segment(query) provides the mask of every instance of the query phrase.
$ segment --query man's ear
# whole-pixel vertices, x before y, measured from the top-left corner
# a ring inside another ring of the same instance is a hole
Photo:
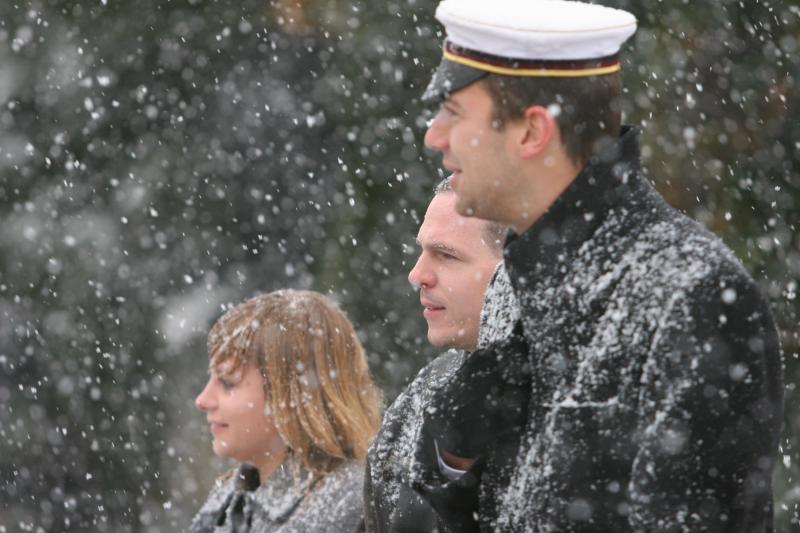
[[[524,159],[529,159],[543,153],[549,145],[555,135],[558,127],[554,117],[543,106],[530,106],[524,112],[523,119],[523,135],[520,141],[519,149],[520,156]]]

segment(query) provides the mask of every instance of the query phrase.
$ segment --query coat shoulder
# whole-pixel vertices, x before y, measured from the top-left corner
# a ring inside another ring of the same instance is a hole
[[[421,369],[412,381],[397,397],[387,409],[384,415],[381,431],[375,441],[379,442],[384,429],[388,429],[398,423],[411,422],[421,416],[419,411],[432,391],[439,388],[450,379],[455,370],[459,368],[465,359],[465,353],[457,350],[450,350],[441,354]]]
[[[208,496],[198,512],[193,519],[189,528],[189,533],[200,533],[214,531],[214,525],[221,514],[225,512],[226,508],[231,497],[235,491],[235,471],[231,470],[218,478],[215,482]]]
[[[350,459],[320,479],[296,513],[291,522],[291,527],[285,531],[299,532],[320,533],[354,532],[358,530],[363,516],[363,496],[364,464]]]
[[[698,223],[664,204],[653,209],[652,216],[630,222],[634,217],[629,214],[620,217],[629,219],[627,223],[620,223],[605,235],[606,242],[591,243],[585,255],[591,268],[587,268],[587,275],[597,277],[596,287],[604,288],[604,281],[623,281],[627,279],[636,290],[656,293],[667,297],[694,292],[704,286],[723,286],[731,284],[753,287],[755,283],[740,261],[731,250],[720,238]],[[599,256],[603,261],[596,261]]]

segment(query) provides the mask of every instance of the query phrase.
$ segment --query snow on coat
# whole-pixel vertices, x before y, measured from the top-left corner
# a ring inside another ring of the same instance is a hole
[[[343,463],[327,475],[319,476],[305,470],[300,465],[284,463],[265,483],[255,486],[248,486],[247,478],[252,478],[249,465],[243,465],[236,471],[219,479],[189,528],[189,533],[347,533],[359,531],[363,508],[363,465],[354,461]]]
[[[528,423],[513,478],[500,505],[499,528],[506,531],[723,531],[764,531],[772,529],[772,476],[782,418],[782,362],[777,332],[765,300],[735,256],[718,238],[669,206],[639,172],[638,131],[627,130],[608,159],[586,169],[534,227],[505,247],[506,265],[522,309],[525,334],[531,350],[534,383]]]
[[[477,344],[478,349],[484,348],[493,342],[504,339],[510,336],[515,325],[520,317],[520,312],[507,270],[501,261],[497,266],[489,283],[484,303],[481,311],[479,333]]]

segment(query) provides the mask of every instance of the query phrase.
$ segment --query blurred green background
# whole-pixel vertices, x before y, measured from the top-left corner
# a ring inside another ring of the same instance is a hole
[[[212,456],[204,417],[192,405],[206,376],[205,332],[223,304],[282,287],[313,288],[334,295],[356,323],[377,378],[390,401],[434,351],[427,345],[418,300],[405,278],[415,258],[414,235],[439,173],[439,158],[423,150],[422,135],[430,112],[417,99],[439,59],[440,28],[433,19],[434,1],[245,0],[7,1],[0,4],[0,531],[176,531],[185,528],[226,463]],[[742,260],[768,296],[781,328],[786,364],[786,418],[775,482],[778,531],[800,528],[800,416],[798,402],[800,223],[800,8],[796,2],[709,0],[682,2],[608,0],[601,3],[634,11],[641,27],[624,52],[627,121],[643,127],[643,154],[649,175],[670,202],[720,235]]]

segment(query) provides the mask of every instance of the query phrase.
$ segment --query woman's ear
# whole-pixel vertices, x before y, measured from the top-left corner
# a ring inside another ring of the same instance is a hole
[[[537,105],[528,107],[525,111],[522,120],[523,134],[520,140],[519,148],[520,150],[519,154],[522,159],[529,159],[537,156],[545,152],[551,141],[556,134],[557,124],[554,117],[548,112],[546,108]]]

